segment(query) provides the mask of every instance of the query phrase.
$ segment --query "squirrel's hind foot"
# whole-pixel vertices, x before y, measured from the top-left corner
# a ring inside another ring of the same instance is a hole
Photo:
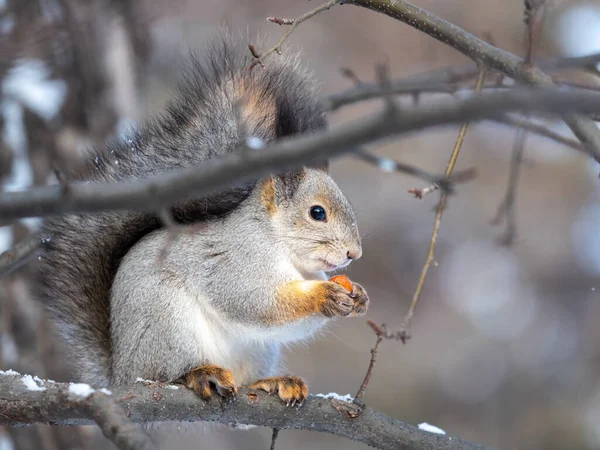
[[[194,390],[203,400],[208,401],[212,396],[212,390],[214,389],[218,395],[224,398],[233,398],[237,393],[237,388],[234,383],[232,374],[229,370],[213,365],[204,365],[196,368],[184,375],[183,379],[186,387]]]
[[[301,405],[307,396],[308,394],[308,388],[305,382],[300,378],[296,376],[281,376],[277,377],[272,377],[259,380],[247,387],[251,389],[260,389],[270,393],[268,394],[278,393],[279,398],[288,406]]]

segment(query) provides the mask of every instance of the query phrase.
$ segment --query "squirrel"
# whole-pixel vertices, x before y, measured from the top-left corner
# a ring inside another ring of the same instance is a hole
[[[38,296],[47,307],[75,363],[78,380],[98,386],[133,383],[139,378],[182,383],[208,401],[214,393],[222,397],[234,396],[241,385],[276,393],[287,404],[301,403],[308,393],[305,381],[295,376],[280,376],[277,371],[281,346],[311,337],[333,317],[365,315],[370,299],[362,286],[353,282],[351,291],[327,279],[325,273],[344,267],[362,256],[361,242],[352,206],[328,173],[327,161],[296,170],[272,175],[201,198],[182,202],[169,209],[174,221],[186,230],[174,234],[155,214],[134,211],[70,214],[48,219],[43,223],[43,247],[38,266]],[[90,151],[83,170],[69,174],[70,180],[113,182],[186,168],[241,150],[249,135],[267,143],[284,137],[324,129],[327,125],[311,74],[299,63],[297,55],[272,59],[264,70],[251,70],[252,57],[244,46],[224,36],[211,42],[201,57],[192,55],[174,96],[164,112],[149,120],[126,140],[107,143],[106,148]]]

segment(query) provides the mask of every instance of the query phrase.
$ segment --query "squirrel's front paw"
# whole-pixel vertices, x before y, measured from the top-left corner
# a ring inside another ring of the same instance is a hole
[[[349,316],[355,307],[355,301],[352,297],[352,293],[347,290],[342,286],[334,282],[326,282],[327,290],[325,300],[321,306],[320,310],[322,314],[328,317],[341,316]]]
[[[257,381],[248,387],[251,389],[260,389],[272,394],[277,392],[281,400],[285,402],[287,406],[293,406],[296,404],[301,404],[308,395],[308,389],[306,384],[301,378],[294,376],[281,376],[262,379]]]
[[[190,371],[183,377],[185,384],[188,388],[192,389],[205,400],[209,400],[212,396],[212,392],[211,388],[215,390],[220,397],[227,398],[234,397],[237,392],[237,388],[234,383],[232,374],[229,370],[213,365],[204,365]]]
[[[359,316],[363,315],[367,312],[369,304],[369,299],[367,294],[364,288],[360,284],[356,283],[352,283],[352,291],[350,296],[354,301],[354,306],[350,314],[352,316]]]

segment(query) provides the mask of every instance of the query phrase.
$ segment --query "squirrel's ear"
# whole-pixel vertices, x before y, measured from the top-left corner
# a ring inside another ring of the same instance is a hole
[[[291,200],[297,191],[300,184],[306,175],[305,169],[295,170],[296,171],[287,172],[272,176],[274,191],[274,199],[276,204],[280,204],[285,201]]]
[[[319,161],[315,163],[307,165],[308,168],[319,170],[328,174],[329,172],[329,163],[328,159],[323,161]]]

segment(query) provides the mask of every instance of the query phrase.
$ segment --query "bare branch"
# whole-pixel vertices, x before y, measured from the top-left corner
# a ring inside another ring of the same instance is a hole
[[[479,39],[460,28],[430,13],[415,6],[404,0],[348,0],[344,3],[352,4],[385,14],[411,26],[452,47],[482,66],[499,71],[518,81],[537,86],[549,87],[554,85],[551,78],[539,69],[524,63],[522,59],[510,53],[495,47]],[[563,118],[572,131],[582,142],[588,151],[596,161],[600,162],[600,131],[590,118],[569,112]]]
[[[440,200],[437,209],[432,232],[426,257],[409,309],[403,321],[403,327],[404,331],[402,341],[404,344],[410,337],[410,325],[414,312],[416,306],[419,300],[423,285],[429,269],[434,261],[434,254],[441,220],[446,202],[446,194],[443,190],[440,195]],[[465,122],[461,127],[455,144],[450,157],[445,173],[446,180],[451,176],[455,166],[465,137],[469,122]],[[485,70],[481,70],[476,83],[476,90],[480,92],[485,75]]]
[[[329,0],[329,1],[319,6],[295,19],[278,18],[274,17],[267,17],[267,22],[275,23],[281,25],[289,25],[288,29],[276,44],[262,54],[260,54],[252,47],[250,50],[255,60],[248,69],[252,70],[257,65],[261,65],[264,69],[264,60],[273,53],[281,54],[281,47],[295,29],[298,26],[307,20],[341,2],[343,0]]]
[[[13,249],[3,252],[0,256],[0,275],[5,275],[10,273],[17,269],[30,260],[34,255],[40,244],[40,239],[37,235],[32,234],[17,244]]]
[[[525,63],[530,65],[532,62],[536,45],[538,39],[543,25],[543,17],[541,17],[545,11],[545,0],[524,0],[525,10],[524,14],[525,16],[525,22],[527,30],[527,41]]]
[[[141,431],[140,428],[130,421],[122,407],[116,402],[112,396],[100,392],[96,392],[90,396],[87,402],[87,408],[91,418],[97,423],[105,437],[112,441],[120,450],[155,450],[156,447],[150,438]]]
[[[368,367],[367,371],[359,389],[353,401],[357,404],[363,406],[362,397],[368,385],[375,364],[379,346],[383,338],[382,336],[383,332],[380,326],[379,326],[370,320],[367,322],[376,335],[376,341],[375,345],[371,350],[371,358]]]
[[[571,148],[587,154],[581,143],[578,141],[564,136],[542,125],[529,121],[525,118],[517,118],[509,115],[505,115],[500,119],[500,122],[511,126],[525,129],[530,132],[548,138],[565,145]]]
[[[277,428],[273,428],[272,432],[272,436],[271,441],[270,450],[275,450],[276,441],[278,437],[279,433],[280,430]]]
[[[134,386],[110,387],[113,397],[126,410],[128,419],[135,423],[174,421],[200,421],[263,426],[280,429],[299,429],[324,432],[352,439],[380,449],[429,450],[442,448],[447,449],[477,450],[485,448],[458,438],[426,432],[368,408],[360,409],[359,414],[348,414],[347,411],[356,411],[356,405],[333,398],[309,396],[300,407],[287,407],[275,396],[259,391],[240,388],[235,401],[225,402],[214,400],[204,403],[194,392],[183,387],[176,388],[159,383],[153,383],[147,386],[137,382]],[[43,390],[28,390],[20,375],[10,375],[0,373],[0,425],[19,426],[41,423],[56,425],[72,425],[93,423],[89,399],[69,393],[69,385],[64,383],[38,382],[38,388]]]
[[[526,129],[520,128],[517,132],[512,152],[508,186],[506,192],[505,196],[498,208],[496,216],[492,221],[492,224],[500,224],[503,218],[506,220],[506,228],[499,240],[501,245],[509,246],[513,244],[516,232],[515,213],[514,209],[515,205],[516,190],[523,158],[527,133]]]
[[[402,109],[391,115],[384,109],[367,117],[327,130],[275,142],[261,150],[243,155],[232,155],[209,162],[200,166],[143,179],[110,184],[102,183],[71,183],[67,192],[60,186],[34,187],[25,191],[3,193],[0,197],[0,215],[5,221],[22,217],[43,216],[72,212],[91,212],[103,210],[156,210],[191,197],[206,195],[217,190],[275,172],[293,169],[308,163],[354,151],[359,146],[387,137],[440,125],[446,125],[478,120],[496,120],[508,111],[559,113],[570,111],[589,113],[600,111],[600,94],[576,91],[564,92],[554,89],[517,89],[500,93],[478,94],[466,99],[457,99],[409,109]]]
[[[411,165],[402,163],[386,157],[381,157],[365,150],[362,149],[355,152],[355,155],[362,160],[377,167],[384,172],[396,172],[418,177],[435,184],[440,184],[446,192],[451,189],[448,181],[444,179],[443,175],[437,175],[429,173]]]

